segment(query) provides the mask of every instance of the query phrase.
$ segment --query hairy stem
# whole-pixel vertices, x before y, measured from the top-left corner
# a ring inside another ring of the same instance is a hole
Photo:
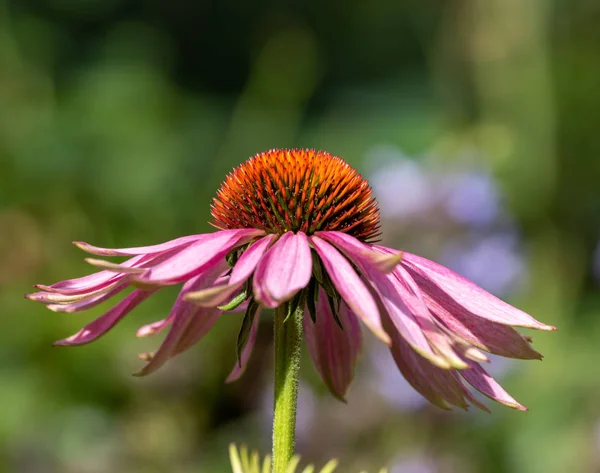
[[[301,350],[303,331],[302,321],[303,317],[303,305],[298,306],[288,317],[288,304],[284,304],[276,309],[274,325],[275,359],[274,411],[273,432],[273,454],[272,469],[273,473],[285,473],[288,464],[294,453],[297,400]]]

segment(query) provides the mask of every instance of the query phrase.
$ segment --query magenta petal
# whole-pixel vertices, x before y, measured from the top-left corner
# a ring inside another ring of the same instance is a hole
[[[185,331],[176,346],[171,355],[173,357],[182,353],[201,340],[211,329],[222,313],[223,312],[216,308],[198,308],[192,315]]]
[[[345,303],[341,303],[338,316],[343,329],[336,323],[325,292],[319,288],[319,295],[316,310],[317,308],[316,322],[313,322],[309,314],[305,310],[304,323],[304,330],[308,349],[317,370],[331,393],[338,399],[345,402],[345,395],[354,375],[355,367],[362,346],[362,333],[357,318]]]
[[[123,291],[128,285],[127,283],[120,283],[113,286],[112,289],[107,292],[75,302],[67,304],[51,304],[46,307],[55,312],[74,313],[89,309],[96,306]]]
[[[444,409],[449,409],[449,404],[466,409],[471,396],[467,389],[453,375],[452,371],[436,367],[412,349],[404,339],[396,334],[392,336],[393,341],[391,352],[395,362],[407,381],[421,394],[433,404]]]
[[[83,277],[62,281],[49,286],[41,285],[36,285],[35,287],[44,291],[67,295],[86,294],[103,289],[107,286],[112,284],[124,278],[127,275],[120,273],[116,273],[113,271],[101,271]],[[140,267],[158,259],[155,255],[141,255],[132,258],[120,264],[121,267],[126,268]]]
[[[260,320],[260,308],[258,308],[253,321],[248,340],[242,350],[240,361],[236,360],[234,367],[226,379],[227,384],[233,382],[240,378],[244,373],[245,371],[256,341]]]
[[[170,315],[170,316],[166,318],[143,326],[138,329],[136,333],[136,337],[145,337],[153,335],[159,333],[172,323],[174,317]]]
[[[483,394],[500,403],[513,408],[524,411],[529,410],[520,404],[501,387],[480,365],[474,362],[469,362],[471,369],[469,369],[460,371],[460,375],[471,385]]]
[[[55,342],[54,345],[61,346],[73,346],[85,344],[93,341],[103,335],[139,304],[152,295],[156,291],[149,291],[135,290],[114,307],[98,318],[86,326],[74,335],[66,339]]]
[[[272,246],[258,264],[253,281],[255,298],[261,303],[269,307],[275,307],[290,299],[300,290],[307,286],[312,274],[312,259],[307,237],[303,232],[295,233],[287,232]]]
[[[189,302],[185,301],[184,297],[188,292],[201,289],[210,285],[219,277],[226,265],[224,260],[210,270],[192,278],[185,283],[172,308],[165,322],[172,321],[172,326],[165,339],[155,354],[150,360],[136,375],[143,376],[154,372],[176,354],[177,349],[196,313],[205,313],[206,309],[200,308]]]
[[[360,278],[346,258],[334,247],[320,238],[313,236],[310,240],[318,254],[330,278],[336,289],[349,307],[374,334],[386,344],[390,344],[390,338],[383,328],[377,304],[371,293]]]
[[[197,241],[183,248],[150,269],[145,273],[137,277],[133,280],[144,284],[168,285],[183,282],[207,269],[225,257],[230,250],[249,241],[262,232],[251,229],[246,230],[227,230],[201,236]]]
[[[200,234],[178,238],[158,245],[128,248],[122,248],[110,249],[97,247],[84,242],[73,242],[77,247],[90,254],[105,256],[119,256],[140,255],[153,253],[157,253],[174,249],[181,246],[187,245],[196,241],[204,235]]]
[[[432,314],[439,319],[444,326],[455,336],[467,343],[494,354],[510,358],[529,359],[542,359],[541,355],[531,347],[528,339],[509,326],[481,318],[476,316],[452,300],[446,300],[446,305],[442,306],[434,299],[426,295],[425,300]]]
[[[264,237],[251,244],[244,252],[236,263],[233,269],[228,284],[233,285],[246,281],[254,271],[265,253],[273,241],[277,236],[273,234]]]
[[[472,282],[452,271],[438,264],[424,258],[404,252],[404,257],[401,264],[409,271],[421,289],[442,306],[455,302],[476,316],[503,324],[543,330],[555,330],[555,327],[549,326],[539,322],[526,313],[504,302],[481,288]]]

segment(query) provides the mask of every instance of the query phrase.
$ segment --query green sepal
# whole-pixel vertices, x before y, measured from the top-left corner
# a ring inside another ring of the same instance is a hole
[[[249,338],[254,319],[256,315],[257,310],[259,306],[253,299],[251,299],[246,310],[238,335],[236,345],[236,353],[238,365],[241,367],[241,356],[243,349],[247,343]]]
[[[318,299],[318,285],[314,277],[310,279],[309,284],[307,288],[307,296],[306,303],[312,322],[316,324],[316,308],[315,303]]]
[[[288,319],[299,311],[303,311],[306,299],[306,289],[303,289],[296,294],[286,305],[286,315],[284,319],[284,323],[286,323]]]
[[[246,289],[243,289],[240,293],[233,298],[230,302],[224,305],[218,307],[218,309],[225,311],[230,311],[235,309],[241,305],[248,297],[248,293]]]

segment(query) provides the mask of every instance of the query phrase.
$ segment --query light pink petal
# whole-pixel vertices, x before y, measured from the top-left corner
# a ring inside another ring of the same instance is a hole
[[[449,367],[457,369],[466,369],[468,366],[454,349],[455,340],[446,331],[439,327],[439,323],[432,315],[417,284],[406,270],[399,265],[393,272],[393,276],[400,282],[399,291],[399,295],[405,302],[407,306],[414,316],[425,336],[436,353],[444,358]]]
[[[239,283],[233,286],[226,283],[212,286],[203,290],[191,292],[185,295],[185,300],[202,307],[215,307],[222,304],[226,301],[230,299],[233,294],[237,291],[239,291],[243,283]]]
[[[180,283],[208,269],[225,257],[229,251],[239,245],[242,245],[263,232],[251,229],[245,230],[231,230],[219,231],[212,234],[203,235],[202,238],[178,251],[160,263],[155,265],[145,273],[136,277],[133,280],[143,284],[149,284],[166,285]]]
[[[40,302],[46,304],[69,304],[81,301],[86,301],[111,292],[116,287],[124,284],[118,280],[108,285],[96,290],[85,293],[71,294],[64,294],[56,292],[39,292],[31,294],[27,294],[25,297],[33,301]]]
[[[70,295],[85,293],[100,289],[114,282],[118,279],[124,277],[109,271],[101,271],[83,277],[62,281],[49,286],[41,285],[36,285],[35,287],[47,292],[53,292]],[[144,255],[132,258],[120,265],[126,267],[133,267],[146,261],[148,257]]]
[[[223,312],[216,308],[197,308],[193,315],[191,317],[190,322],[172,353],[171,358],[184,352],[202,339],[211,329],[222,313]]]
[[[227,384],[233,382],[239,379],[244,373],[253,350],[257,337],[260,320],[260,307],[259,307],[254,317],[248,340],[242,350],[240,360],[236,360],[234,367],[226,379]]]
[[[467,389],[454,377],[452,371],[436,367],[427,360],[413,350],[403,338],[394,333],[392,337],[393,343],[390,350],[397,365],[407,381],[421,394],[433,404],[444,409],[450,409],[448,404],[467,409],[468,405],[467,401],[471,396]]]
[[[422,356],[426,358],[431,362],[442,368],[450,368],[450,363],[443,357],[437,354],[432,348],[429,341],[417,319],[417,314],[426,325],[427,319],[423,312],[418,299],[405,288],[395,276],[381,273],[364,265],[365,275],[373,285],[382,302],[395,329],[410,346]],[[432,333],[432,327],[427,327]]]
[[[310,240],[319,256],[329,276],[337,291],[348,305],[352,312],[358,316],[376,336],[386,344],[390,344],[390,338],[383,328],[377,304],[369,290],[362,281],[346,258],[334,247],[325,241],[313,235]]]
[[[46,307],[55,312],[73,313],[78,312],[92,308],[120,293],[128,286],[127,283],[119,283],[114,285],[112,289],[105,293],[72,303],[68,304],[51,304]]]
[[[472,282],[452,271],[438,264],[424,258],[404,252],[404,257],[401,263],[411,274],[421,289],[443,307],[453,301],[475,315],[482,318],[503,324],[543,330],[555,330],[555,327],[549,326],[539,322],[526,313],[504,302],[481,288]]]
[[[271,234],[259,239],[248,247],[236,263],[229,279],[229,284],[234,285],[246,281],[252,274],[263,256],[277,235]]]
[[[54,345],[63,346],[73,346],[85,344],[93,341],[103,335],[114,326],[126,315],[130,312],[142,302],[152,295],[156,291],[147,291],[135,290],[114,307],[98,318],[86,326],[76,334],[66,339],[55,342]]]
[[[167,318],[142,326],[136,333],[136,337],[144,337],[153,335],[159,333],[172,323],[174,317],[171,313]]]
[[[170,330],[165,339],[155,354],[143,368],[134,375],[141,376],[149,374],[155,371],[167,362],[171,357],[175,355],[179,345],[193,319],[194,314],[206,312],[204,310],[191,303],[185,301],[184,297],[188,292],[200,289],[211,285],[220,275],[226,265],[225,259],[208,271],[194,277],[186,281],[171,310],[169,315],[165,321],[166,326],[167,320],[171,321],[172,325]]]
[[[253,280],[255,298],[262,304],[269,307],[275,307],[290,299],[300,290],[307,286],[312,274],[312,259],[307,237],[304,233],[300,232],[296,234],[292,232],[287,232],[276,242],[260,260],[256,269]]]
[[[332,244],[349,256],[353,255],[354,258],[358,258],[370,265],[376,268],[379,272],[389,273],[399,264],[403,256],[402,252],[383,247],[387,251],[376,251],[373,246],[364,243],[346,233],[333,231],[326,231],[322,232],[316,232],[316,235]]]
[[[464,370],[460,371],[460,375],[471,385],[483,394],[500,403],[513,408],[524,411],[529,410],[520,404],[501,387],[480,365],[474,362],[470,362],[471,369]]]
[[[439,302],[426,294],[425,300],[432,314],[439,319],[444,326],[453,334],[460,339],[474,346],[500,356],[523,359],[542,359],[541,355],[533,349],[527,339],[510,326],[484,319],[476,316],[451,299],[445,301],[446,306],[441,306]]]
[[[203,237],[203,234],[180,237],[179,238],[157,245],[128,248],[120,248],[113,249],[97,247],[84,242],[76,241],[72,243],[87,253],[102,256],[119,256],[140,255],[153,253],[157,253],[174,249],[194,242]]]
[[[336,323],[325,292],[320,288],[316,311],[316,322],[313,322],[309,314],[305,310],[304,323],[304,330],[308,349],[317,370],[331,393],[338,399],[345,402],[344,398],[348,388],[354,376],[355,367],[360,351],[362,343],[362,336],[357,317],[350,310],[346,303],[342,303],[337,314],[343,329]]]

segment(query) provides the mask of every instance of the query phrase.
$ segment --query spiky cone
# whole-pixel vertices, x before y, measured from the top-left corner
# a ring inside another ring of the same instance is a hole
[[[169,327],[169,332],[155,354],[142,355],[147,362],[137,374],[149,374],[202,339],[224,313],[239,310],[245,311],[237,347],[238,359],[227,381],[234,381],[243,373],[256,339],[262,308],[284,308],[291,312],[304,311],[302,324],[310,355],[331,394],[343,401],[354,373],[354,367],[361,348],[361,323],[387,345],[402,374],[426,399],[443,408],[476,406],[487,408],[474,398],[468,384],[494,400],[511,407],[524,410],[482,367],[488,360],[486,352],[510,358],[538,359],[542,356],[531,347],[529,339],[519,334],[514,327],[555,330],[495,297],[449,269],[417,255],[376,245],[379,234],[379,210],[366,180],[340,158],[318,150],[272,150],[255,155],[227,176],[211,206],[215,233],[186,236],[158,245],[118,249],[101,248],[77,241],[78,248],[100,257],[124,256],[129,259],[119,264],[95,258],[86,260],[101,270],[91,275],[46,286],[36,286],[40,291],[26,296],[57,312],[78,312],[95,306],[130,288],[134,290],[104,314],[70,337],[55,343],[69,347],[92,342],[112,328],[134,308],[164,286],[183,285],[168,317],[140,328],[137,336],[153,335]]]

